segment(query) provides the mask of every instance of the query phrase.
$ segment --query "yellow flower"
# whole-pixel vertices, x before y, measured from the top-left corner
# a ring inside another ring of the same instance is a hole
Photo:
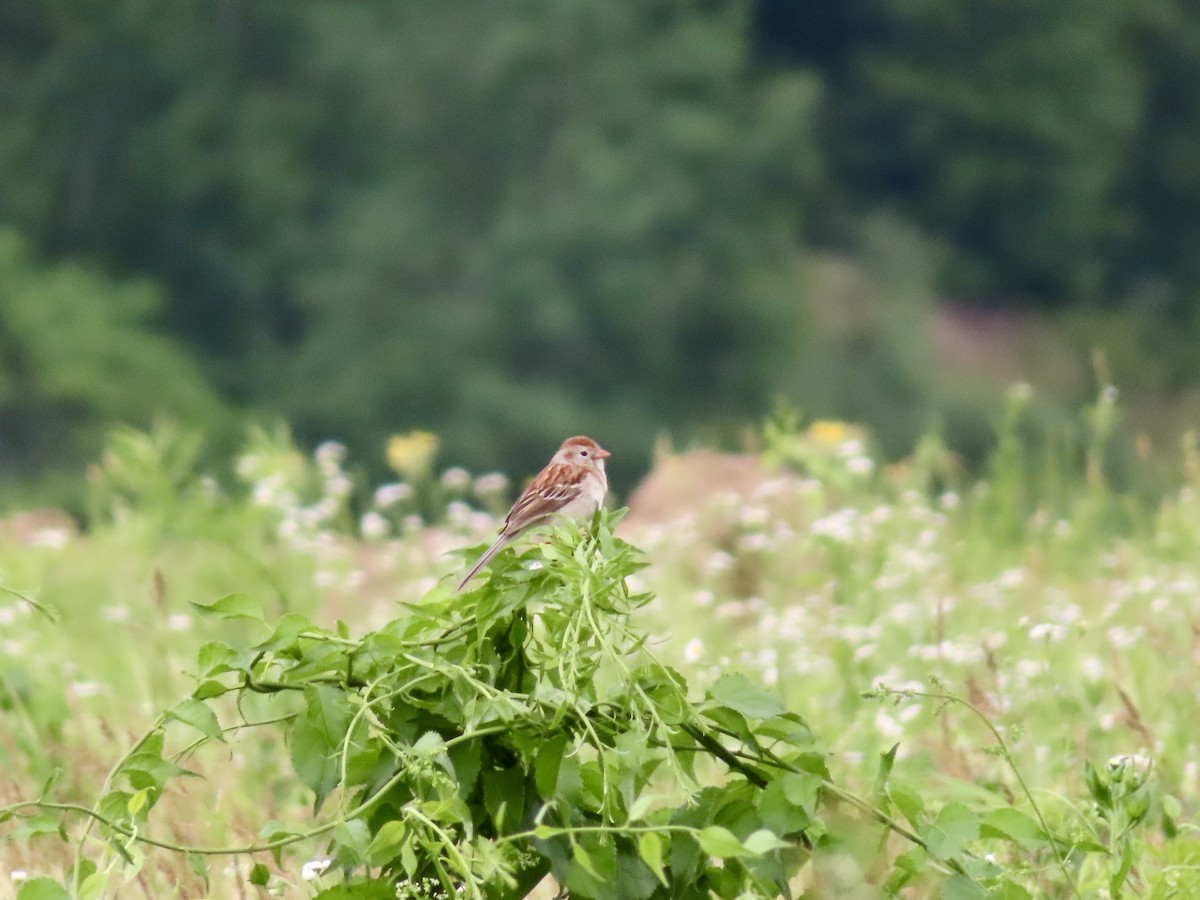
[[[830,445],[838,445],[848,437],[849,430],[844,422],[831,420],[821,420],[813,423],[808,430],[809,435],[818,442]]]
[[[436,435],[425,431],[415,430],[402,434],[393,435],[387,442],[387,461],[395,471],[410,481],[419,481],[428,475],[441,443]]]

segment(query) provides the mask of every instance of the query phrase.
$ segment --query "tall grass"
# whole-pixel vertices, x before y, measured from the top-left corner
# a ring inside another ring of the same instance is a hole
[[[792,890],[818,896],[995,896],[1169,897],[1200,893],[1200,845],[1191,822],[1200,799],[1197,668],[1200,663],[1200,454],[1192,437],[1178,450],[1175,483],[1158,497],[1111,478],[1110,439],[1120,406],[1107,388],[1081,417],[1077,445],[1031,444],[1023,435],[1028,393],[1013,389],[989,470],[970,480],[933,437],[903,463],[884,467],[872,453],[869,435],[841,423],[802,424],[782,414],[765,428],[763,452],[737,484],[695,483],[685,505],[633,512],[619,533],[646,550],[650,566],[627,577],[630,588],[657,596],[634,616],[654,652],[684,672],[699,693],[734,672],[779,695],[815,732],[835,782],[921,838],[925,854],[868,818],[830,808],[827,833],[839,836],[792,878]],[[118,432],[91,475],[90,520],[81,534],[59,520],[8,522],[0,535],[0,807],[38,799],[90,809],[118,760],[201,683],[196,654],[213,641],[240,647],[261,638],[246,620],[204,617],[195,608],[228,595],[252,596],[272,623],[291,613],[350,640],[399,618],[461,564],[454,551],[486,537],[506,499],[504,478],[414,468],[404,481],[369,490],[332,443],[307,458],[283,434],[255,434],[235,467],[241,481],[225,487],[195,469],[195,437],[163,428],[149,434]],[[234,856],[203,868],[195,858],[132,842],[119,851],[84,816],[46,806],[14,809],[0,825],[0,888],[34,884],[43,875],[79,890],[84,860],[133,896],[254,896],[252,877],[278,896],[312,896],[335,875],[304,864],[329,855],[325,838],[294,842],[274,858]],[[151,832],[179,846],[248,846],[313,820],[313,790],[296,776],[286,727],[228,734],[224,744],[185,757],[200,778],[176,778],[157,800]],[[262,721],[280,713],[270,697],[246,697],[240,709],[215,700],[217,713]],[[956,873],[943,864],[958,853],[978,868]],[[689,456],[672,461],[686,480]]]

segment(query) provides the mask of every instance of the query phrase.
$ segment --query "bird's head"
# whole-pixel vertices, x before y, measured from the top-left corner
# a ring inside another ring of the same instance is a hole
[[[555,461],[572,465],[604,469],[604,459],[610,456],[610,452],[603,448],[594,440],[585,436],[574,436],[563,442],[555,456]]]

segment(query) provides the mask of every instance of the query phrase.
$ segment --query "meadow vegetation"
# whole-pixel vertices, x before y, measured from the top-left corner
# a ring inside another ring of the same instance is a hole
[[[203,471],[199,437],[172,427],[113,433],[90,475],[86,529],[50,511],[10,517],[0,527],[0,890],[26,900],[69,897],[518,897],[564,883],[573,897],[1188,897],[1200,892],[1197,654],[1200,614],[1200,449],[1185,438],[1166,489],[1159,467],[1114,478],[1108,445],[1120,413],[1116,391],[1106,387],[1079,420],[1079,442],[1031,444],[1022,431],[1031,396],[1013,388],[987,473],[971,479],[932,435],[901,463],[882,464],[866,431],[840,422],[802,422],[783,409],[756,435],[756,452],[730,458],[695,452],[664,455],[624,516],[612,512],[508,551],[462,596],[450,592],[466,556],[488,538],[516,487],[503,475],[436,469],[433,436],[411,434],[388,449],[400,481],[369,485],[336,443],[302,454],[284,431],[252,433],[226,482]]]

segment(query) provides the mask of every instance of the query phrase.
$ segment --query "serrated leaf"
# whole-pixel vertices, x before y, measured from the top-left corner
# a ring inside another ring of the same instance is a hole
[[[228,619],[246,618],[260,621],[264,621],[264,614],[261,603],[256,599],[244,593],[230,593],[210,604],[191,603],[193,607],[202,614]]]
[[[769,782],[759,795],[757,805],[763,823],[776,834],[789,834],[801,832],[810,826],[811,818],[804,808],[794,803],[785,796],[784,786],[779,778]]]
[[[662,838],[656,832],[645,832],[639,837],[638,844],[639,856],[664,887],[669,887],[664,868],[664,854]]]
[[[630,822],[637,822],[643,819],[655,802],[655,796],[647,792],[643,792],[636,800],[630,808],[628,812],[628,818]]]
[[[208,679],[199,684],[192,694],[192,698],[199,701],[203,701],[229,693],[229,689],[219,681]]]
[[[585,871],[597,879],[602,878],[593,863],[590,856],[581,844],[576,843],[572,847],[572,857]]]
[[[359,865],[365,857],[372,838],[368,824],[362,819],[354,818],[338,824],[334,829],[333,838],[339,848],[353,856],[352,864]],[[343,853],[339,858],[339,864],[347,864]]]
[[[233,648],[224,642],[216,641],[211,641],[202,645],[197,655],[197,664],[198,674],[202,676],[217,674],[229,670],[230,665],[237,659],[238,654]]]
[[[407,829],[405,823],[399,820],[387,821],[381,826],[368,846],[366,854],[368,864],[372,866],[383,866],[395,856],[395,850],[404,843]]]
[[[779,697],[766,691],[741,674],[733,673],[724,675],[713,684],[708,693],[710,698],[744,715],[756,718],[766,718],[778,715],[785,711],[785,706]]]
[[[445,747],[445,741],[438,732],[431,730],[425,732],[413,746],[412,749],[416,752],[431,755],[435,755],[444,751]]]
[[[782,849],[791,846],[788,842],[782,840],[769,829],[759,829],[748,836],[742,844],[753,854],[760,855],[778,849]]]
[[[822,784],[820,778],[814,775],[803,773],[787,773],[779,779],[785,795],[789,802],[803,809],[810,817],[815,818],[818,805],[819,792]]]
[[[697,837],[701,849],[710,856],[721,858],[727,858],[750,854],[747,848],[738,840],[734,834],[724,827],[713,825],[703,829]]]
[[[979,818],[962,803],[952,802],[943,807],[934,823],[927,824],[921,828],[921,835],[926,842],[931,855],[940,859],[949,859],[961,853],[967,843],[978,838],[980,829]]]
[[[991,811],[986,815],[980,825],[980,838],[997,838],[1016,842],[1025,849],[1035,849],[1048,843],[1049,839],[1039,824],[1028,815],[1012,807],[1003,807]]]
[[[189,698],[179,703],[166,713],[168,717],[189,725],[209,737],[218,740],[223,740],[223,733],[216,716],[212,709],[202,702],[193,698]]]

